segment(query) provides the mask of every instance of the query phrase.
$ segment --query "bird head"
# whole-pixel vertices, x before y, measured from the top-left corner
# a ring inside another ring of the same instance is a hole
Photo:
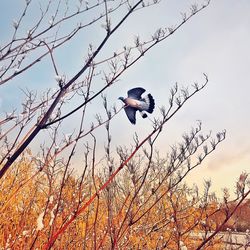
[[[122,101],[122,102],[126,102],[124,100],[124,97],[119,97],[118,99]]]

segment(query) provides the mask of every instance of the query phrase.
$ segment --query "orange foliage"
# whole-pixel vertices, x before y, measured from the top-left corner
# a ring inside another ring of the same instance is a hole
[[[139,193],[135,195],[135,187],[127,180],[126,169],[123,178],[117,180],[96,197],[95,201],[88,207],[86,211],[76,218],[54,244],[53,249],[108,249],[112,248],[127,249],[176,249],[185,246],[189,249],[194,249],[201,241],[192,234],[203,229],[200,223],[206,219],[206,215],[213,210],[212,206],[207,211],[199,208],[187,195],[184,186],[171,193],[167,192],[167,183],[163,183],[155,191],[146,183]],[[62,170],[50,176],[45,170],[35,175],[36,167],[28,153],[7,173],[1,185],[0,202],[1,206],[0,229],[0,247],[6,249],[42,249],[52,235],[66,223],[95,191],[95,186],[99,186],[103,180],[99,177],[95,179],[95,185],[93,185],[93,177],[87,175],[84,182],[80,182],[78,178],[71,175],[66,176],[62,186]],[[219,249],[212,245],[209,249]],[[214,240],[212,244],[220,245]],[[210,224],[212,230],[215,226]]]

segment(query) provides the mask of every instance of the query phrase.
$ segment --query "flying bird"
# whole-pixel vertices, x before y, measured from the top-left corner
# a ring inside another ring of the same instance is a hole
[[[125,103],[125,107],[124,109],[129,120],[132,124],[136,124],[136,111],[139,111],[143,118],[147,118],[147,113],[145,112],[152,113],[153,111],[155,106],[155,102],[151,94],[150,93],[143,97],[140,96],[146,91],[144,88],[138,87],[136,88],[131,89],[127,92],[128,96],[127,98],[121,97],[117,98],[119,99]]]

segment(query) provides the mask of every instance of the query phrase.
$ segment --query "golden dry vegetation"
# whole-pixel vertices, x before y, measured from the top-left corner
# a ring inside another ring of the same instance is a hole
[[[24,153],[22,157],[6,175],[1,185],[0,201],[1,205],[0,230],[0,243],[1,249],[44,249],[50,238],[71,218],[77,215],[65,232],[60,235],[53,245],[53,249],[108,249],[112,248],[123,249],[186,249],[195,249],[202,242],[195,237],[195,233],[206,228],[212,230],[216,228],[215,222],[208,221],[208,215],[214,212],[217,208],[216,204],[201,206],[200,197],[195,194],[194,190],[188,189],[185,185],[181,185],[168,192],[167,181],[158,186],[153,182],[149,184],[144,183],[144,187],[135,195],[137,185],[129,175],[128,171],[124,170],[123,177],[116,180],[95,198],[94,202],[82,213],[78,212],[98,186],[102,184],[105,180],[99,176],[94,177],[90,175],[84,181],[73,174],[68,174],[62,184],[63,172],[60,168],[51,175],[49,168],[37,172],[36,166],[31,159],[30,153]],[[215,239],[207,245],[207,249],[223,249],[221,243]]]

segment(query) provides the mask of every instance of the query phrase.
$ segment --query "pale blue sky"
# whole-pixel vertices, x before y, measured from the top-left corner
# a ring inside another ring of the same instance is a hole
[[[188,178],[190,182],[202,183],[204,179],[211,178],[215,190],[226,186],[231,188],[242,171],[250,171],[250,138],[249,134],[250,122],[249,110],[250,104],[250,75],[249,71],[250,59],[250,0],[212,0],[210,6],[193,18],[171,37],[157,47],[153,48],[140,62],[123,75],[119,82],[105,92],[110,103],[116,103],[120,107],[117,97],[125,95],[128,89],[137,86],[145,87],[155,98],[157,106],[167,105],[167,99],[170,87],[177,81],[182,87],[204,79],[201,73],[205,72],[209,78],[209,85],[188,103],[184,107],[166,127],[157,145],[163,151],[168,149],[169,145],[179,140],[184,131],[188,131],[196,124],[196,120],[202,120],[204,131],[216,132],[225,129],[227,130],[227,138],[211,156],[204,162],[203,166],[194,171]],[[160,4],[142,12],[138,12],[130,18],[112,38],[109,44],[98,58],[100,59],[107,54],[120,48],[127,43],[133,42],[134,36],[139,35],[146,40],[156,28],[175,25],[180,19],[180,12],[185,12],[194,1],[178,0],[163,0]],[[50,60],[46,60],[23,77],[19,77],[7,84],[0,87],[0,110],[8,112],[18,104],[23,96],[17,86],[27,87],[31,89],[40,89],[57,86],[54,79],[55,74],[51,69]],[[56,53],[56,59],[60,66],[60,72],[66,73],[70,77],[80,69],[87,45],[92,40],[96,46],[104,34],[99,25],[87,35],[79,35],[70,47]],[[125,144],[131,140],[135,131],[142,135],[150,131],[150,121],[139,119],[136,126],[130,125],[124,113],[120,113],[113,121],[111,125],[114,140],[113,147],[119,142]],[[20,10],[23,1],[10,0],[1,2],[2,14],[0,18],[1,42],[6,38],[12,28],[12,21]],[[88,114],[91,118],[100,106],[98,100],[91,103],[93,114]],[[31,23],[35,17],[29,15],[26,22]],[[97,87],[104,85],[101,81]],[[156,116],[160,113],[156,111],[154,115]],[[67,120],[68,125],[73,124]],[[120,131],[126,131],[122,135]],[[117,15],[113,21],[118,19]]]

